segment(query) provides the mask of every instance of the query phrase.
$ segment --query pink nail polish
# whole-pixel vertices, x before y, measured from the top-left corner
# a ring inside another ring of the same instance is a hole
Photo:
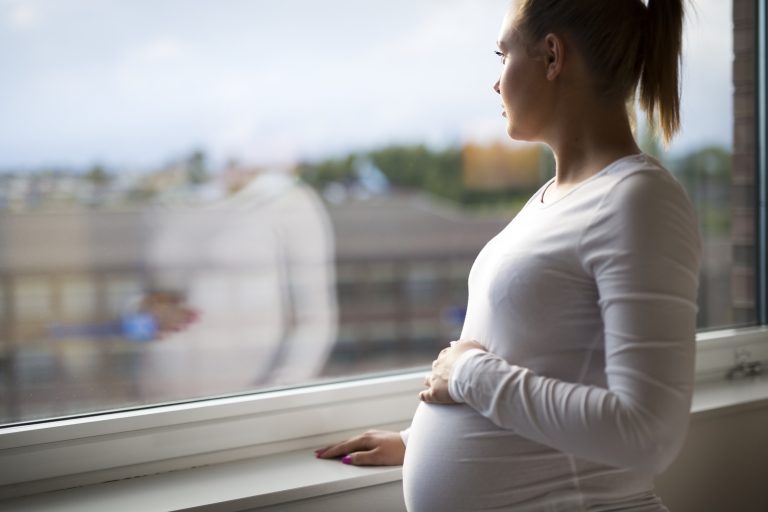
[[[352,459],[350,455],[345,455],[341,460],[342,463],[348,465],[352,463]]]

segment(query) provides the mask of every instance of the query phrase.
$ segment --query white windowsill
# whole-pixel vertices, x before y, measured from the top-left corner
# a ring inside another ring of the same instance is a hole
[[[160,474],[11,499],[0,503],[1,510],[33,512],[54,510],[64,512],[84,512],[109,510],[115,512],[187,510],[192,509],[202,510],[233,511],[272,505],[399,481],[401,477],[400,467],[366,468],[346,466],[339,462],[314,459],[311,448],[284,453]],[[768,376],[746,380],[701,383],[697,385],[692,409],[694,422],[716,415],[730,414],[749,409],[768,407]]]
[[[271,456],[95,485],[75,489],[19,498],[0,503],[0,508],[7,512],[15,511],[102,512],[106,510],[113,512],[142,512],[186,510],[203,506],[203,510],[231,511],[248,509],[341,492],[401,480],[401,467],[365,468],[347,466],[335,460],[315,459],[310,449]]]

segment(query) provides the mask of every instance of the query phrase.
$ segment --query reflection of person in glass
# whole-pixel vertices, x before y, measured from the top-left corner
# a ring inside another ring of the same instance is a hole
[[[667,141],[679,127],[679,71],[684,0],[595,0],[520,0],[505,18],[498,41],[502,72],[493,89],[500,95],[509,135],[514,139],[544,142],[554,150],[557,174],[534,195],[510,224],[481,250],[470,273],[468,309],[460,340],[443,350],[433,364],[410,429],[402,433],[371,432],[319,451],[320,458],[340,457],[347,464],[403,464],[403,485],[409,512],[500,510],[603,510],[666,511],[653,492],[653,475],[670,465],[685,438],[693,381],[697,279],[701,248],[693,212],[684,190],[656,160],[640,152],[634,140],[626,104],[639,86],[640,104],[650,116],[656,113]]]
[[[317,376],[323,367],[336,336],[336,310],[333,265],[333,241],[330,223],[321,201],[309,187],[284,172],[266,172],[258,175],[245,184],[235,183],[236,194],[195,207],[160,208],[151,213],[152,232],[148,260],[152,291],[146,294],[139,307],[155,319],[158,339],[145,345],[140,380],[144,400],[162,400],[247,391],[258,385],[296,383]]]

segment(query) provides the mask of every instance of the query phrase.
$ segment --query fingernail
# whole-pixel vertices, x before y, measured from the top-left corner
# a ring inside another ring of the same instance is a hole
[[[345,455],[341,460],[342,463],[347,465],[352,464],[352,459],[350,455]]]

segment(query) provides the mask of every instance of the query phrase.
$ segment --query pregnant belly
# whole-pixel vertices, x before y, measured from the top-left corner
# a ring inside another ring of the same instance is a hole
[[[501,429],[469,407],[463,405],[447,406],[422,403],[417,410],[411,427],[403,470],[404,495],[409,512],[442,512],[488,510],[507,510],[514,504],[517,510],[524,510],[525,505],[541,504],[540,498],[547,496],[547,502],[573,499],[577,494],[570,459],[560,452],[518,436],[513,431]]]

